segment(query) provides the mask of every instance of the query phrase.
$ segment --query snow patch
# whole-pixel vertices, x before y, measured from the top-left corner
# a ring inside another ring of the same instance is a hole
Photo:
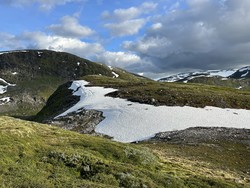
[[[117,73],[113,72],[111,73],[114,75],[113,78],[118,78],[119,76]]]
[[[0,105],[3,105],[8,103],[12,100],[11,99],[10,97],[3,97],[5,98],[0,98]]]
[[[11,84],[4,80],[5,79],[0,78],[0,83],[4,84],[5,85],[0,85],[0,94],[3,94],[7,92],[7,88],[10,86],[16,86],[16,84]]]
[[[104,95],[117,90],[111,88],[95,87],[84,87],[89,83],[80,79],[79,81],[74,81],[69,89],[73,89],[73,95],[80,96],[80,101],[75,105],[57,117],[64,116],[69,113],[74,112],[83,107],[87,109],[93,109],[102,111],[105,118],[96,128],[96,132],[102,133],[114,137],[114,140],[122,142],[131,142],[153,137],[157,133],[166,131],[179,130],[197,126],[210,127],[225,127],[246,128],[250,128],[250,110],[236,109],[223,109],[215,107],[196,108],[187,106],[183,107],[155,106],[131,102],[124,99],[108,97]]]
[[[248,67],[244,67],[238,70],[239,72],[250,71],[250,66],[246,66]]]
[[[43,54],[44,53],[39,51],[37,53],[40,58],[42,53]]]
[[[10,74],[14,75],[17,75],[19,73],[16,72],[14,72]]]
[[[112,70],[113,70],[112,66],[108,66],[109,69]]]
[[[248,70],[247,72],[241,75],[241,77],[245,77],[248,73]]]
[[[236,70],[218,70],[220,71],[216,70],[212,71],[213,70],[209,71],[208,71],[211,76],[220,76],[225,78],[232,75],[233,74],[234,74]]]
[[[80,66],[80,62],[77,62],[77,66]]]
[[[0,52],[0,55],[5,54],[11,53],[22,52],[28,52],[25,50],[16,50],[14,51],[4,51]]]
[[[7,86],[4,86],[0,85],[0,94],[5,94],[3,93],[7,92]]]

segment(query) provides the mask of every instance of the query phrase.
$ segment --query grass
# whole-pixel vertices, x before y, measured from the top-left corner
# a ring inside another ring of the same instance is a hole
[[[232,179],[227,179],[220,177],[209,177],[204,174],[192,173],[184,173],[188,169],[170,162],[168,163],[161,159],[159,155],[154,154],[147,147],[118,143],[102,138],[83,135],[42,124],[35,123],[8,117],[0,116],[0,183],[2,187],[130,187],[210,187],[242,187],[242,184],[233,182]]]
[[[250,159],[249,161],[250,156],[249,145],[243,143],[239,143],[228,141],[212,142],[208,143],[202,143],[193,145],[183,144],[176,144],[164,142],[148,142],[146,141],[141,143],[144,147],[146,146],[150,148],[161,157],[163,161],[167,164],[172,164],[174,168],[166,169],[181,175],[189,174],[204,175],[206,174],[207,177],[219,178],[230,179],[236,182],[241,183],[248,187],[250,186]],[[185,168],[187,171],[180,171],[179,167]]]

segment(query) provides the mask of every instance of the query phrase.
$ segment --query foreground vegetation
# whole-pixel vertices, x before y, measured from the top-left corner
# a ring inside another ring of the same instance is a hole
[[[128,144],[123,144],[115,142],[102,138],[84,135],[37,123],[1,116],[0,121],[0,183],[2,187],[129,187],[208,187],[243,187],[243,183],[236,182],[231,178],[216,177],[206,176],[206,174],[191,172],[184,166],[178,165],[174,162],[166,162],[157,155],[152,153],[149,148]]]
[[[245,187],[250,187],[250,157],[249,144],[245,144],[244,142],[235,142],[226,140],[222,141],[207,142],[195,144],[181,144],[164,142],[146,141],[141,143],[144,147],[146,146],[153,150],[166,164],[172,164],[174,168],[168,169],[176,173],[181,175],[188,174],[205,175],[211,178],[217,178],[230,179],[234,181],[245,185]],[[184,170],[179,170],[183,168]]]

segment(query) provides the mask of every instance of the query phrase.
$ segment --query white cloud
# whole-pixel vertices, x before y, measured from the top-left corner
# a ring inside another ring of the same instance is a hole
[[[21,45],[20,41],[17,40],[15,35],[13,35],[6,33],[0,33],[0,39],[1,41],[0,45],[0,49],[8,50],[9,49],[15,49],[19,48],[18,49],[22,48],[22,43]]]
[[[109,23],[104,25],[105,27],[109,29],[113,37],[114,36],[121,36],[132,35],[138,33],[139,31],[143,26],[146,22],[146,20],[142,19],[136,19],[132,20],[127,20],[123,22],[119,23]]]
[[[114,66],[117,67],[122,67],[122,68],[130,66],[134,64],[137,64],[142,62],[141,58],[138,56],[134,54],[126,52],[113,52],[107,51],[96,56],[98,61],[106,63],[108,65]]]
[[[1,3],[8,4],[14,6],[25,6],[33,4],[38,3],[41,9],[46,10],[48,10],[52,8],[57,5],[62,5],[73,2],[84,2],[87,0],[8,0]]]
[[[157,3],[149,2],[144,2],[139,8],[141,12],[145,14],[145,13],[155,10],[158,5]]]
[[[144,39],[137,41],[139,42],[126,41],[123,43],[123,47],[128,50],[137,51],[135,52],[140,52],[140,54],[142,54],[154,57],[163,58],[167,56],[172,53],[172,42],[168,39],[164,37],[149,37],[147,38],[142,38]]]
[[[104,26],[110,30],[112,36],[121,36],[132,35],[137,34],[142,27],[146,24],[147,20],[147,18],[141,18],[142,14],[143,15],[149,14],[152,11],[157,8],[157,3],[148,2],[144,2],[144,3],[137,7],[131,7],[127,9],[116,9],[112,12],[105,11],[102,13],[102,17],[107,20],[111,20],[113,22],[104,24]]]
[[[147,59],[152,62],[159,71],[164,72],[175,71],[178,69],[209,69],[226,68],[249,64],[250,54],[250,34],[250,1],[226,0],[217,1],[207,0],[181,0],[188,6],[184,9],[177,3],[170,7],[172,11],[166,11],[163,15],[158,15],[153,19],[154,23],[150,27],[143,36],[135,41],[130,41],[124,42],[123,46],[125,49],[137,54],[143,59]],[[140,70],[143,72],[152,71],[151,70]]]
[[[18,37],[22,42],[27,44],[26,46],[27,48],[42,49],[46,49],[58,51],[64,51],[68,52],[84,57],[92,57],[99,53],[103,52],[103,48],[101,44],[97,43],[87,43],[82,41],[78,39],[69,38],[58,36],[48,35],[44,33],[40,32],[25,32],[27,33],[23,33],[20,37]]]
[[[158,22],[158,23],[153,24],[151,27],[152,30],[158,30],[162,28],[162,24]]]
[[[49,29],[55,33],[57,35],[59,35],[65,37],[80,38],[88,36],[94,34],[94,31],[88,27],[84,26],[81,25],[78,21],[76,17],[69,16],[65,16],[61,18],[61,23],[59,24],[54,24],[50,26],[49,25]]]
[[[114,13],[107,12],[109,11],[105,11],[102,13],[102,17],[106,19],[113,19],[121,21],[132,19],[139,16],[141,13],[139,9],[135,7],[131,7],[127,9],[117,9],[112,12]]]
[[[152,11],[157,7],[157,4],[155,3],[149,2],[145,2],[138,7],[131,7],[127,9],[116,9],[111,13],[107,11],[104,11],[102,14],[103,18],[108,19],[119,21],[124,21],[136,18],[143,14],[147,14]]]

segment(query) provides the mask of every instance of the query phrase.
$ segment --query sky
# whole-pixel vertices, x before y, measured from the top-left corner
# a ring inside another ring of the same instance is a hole
[[[0,5],[0,51],[27,49],[47,49],[68,52],[90,60],[125,69],[129,71],[153,78],[158,78],[180,72],[202,70],[239,68],[250,64],[250,0],[1,0]]]

